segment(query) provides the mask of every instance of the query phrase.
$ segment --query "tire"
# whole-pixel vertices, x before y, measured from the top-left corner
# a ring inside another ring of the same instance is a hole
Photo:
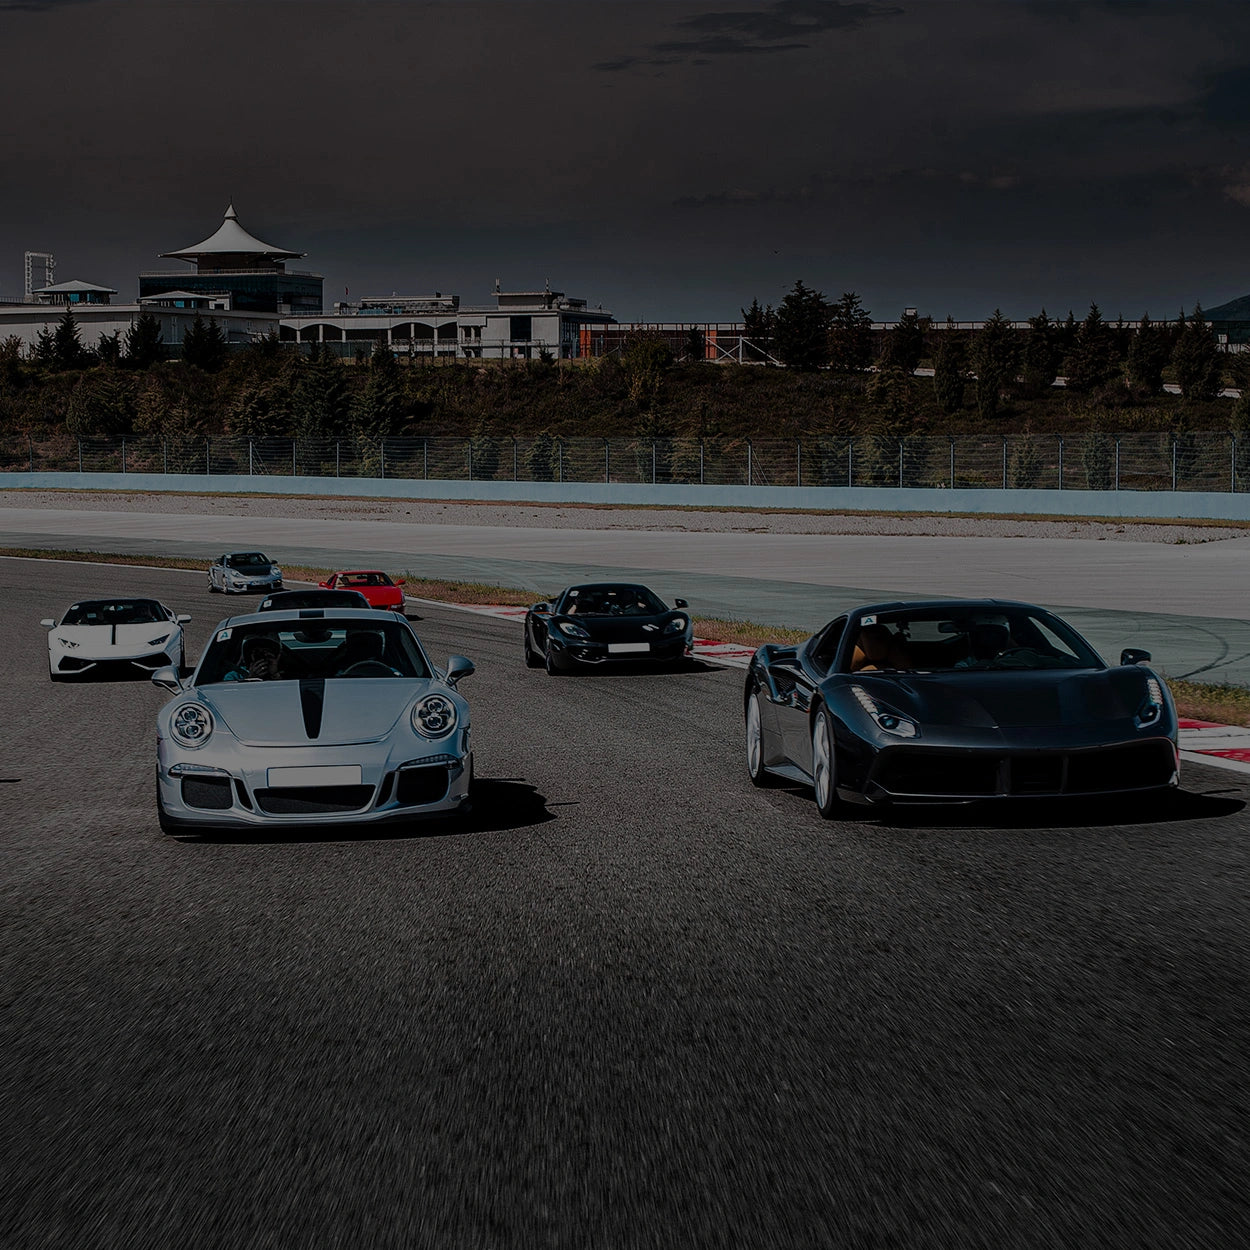
[[[527,668],[539,668],[544,666],[544,657],[533,649],[530,639],[529,626],[523,626],[524,642],[524,661]]]
[[[219,593],[216,585],[211,575],[208,577],[208,592],[211,594]]]
[[[817,810],[823,819],[836,819],[842,815],[842,803],[837,794],[836,783],[836,759],[835,738],[832,718],[827,708],[822,706],[817,713],[812,727],[812,769],[814,792]]]
[[[558,666],[555,660],[553,650],[549,642],[545,649],[545,666],[547,674],[553,677],[566,675],[566,671]]]
[[[769,787],[775,784],[775,779],[763,766],[763,743],[762,718],[760,704],[760,691],[756,687],[747,700],[744,719],[746,759],[748,776],[754,786],[762,788]]]

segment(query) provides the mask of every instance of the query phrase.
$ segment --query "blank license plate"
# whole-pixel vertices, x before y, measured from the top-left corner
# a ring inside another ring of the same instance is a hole
[[[637,643],[612,643],[608,644],[608,652],[612,654],[633,653],[646,653],[650,651],[650,644],[645,642]]]
[[[361,765],[342,765],[337,766],[280,767],[267,769],[267,780],[269,788],[361,785]]]

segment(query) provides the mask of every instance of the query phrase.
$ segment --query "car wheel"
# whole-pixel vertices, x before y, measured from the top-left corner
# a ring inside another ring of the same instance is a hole
[[[822,818],[833,819],[841,814],[841,801],[837,796],[836,759],[835,742],[832,718],[826,707],[822,706],[817,713],[812,729],[812,773],[816,806]]]
[[[524,661],[526,666],[530,668],[538,668],[543,666],[544,662],[543,656],[534,650],[531,641],[528,627],[523,627],[524,645]]]
[[[763,788],[775,784],[775,778],[763,766],[763,744],[762,715],[760,703],[760,692],[758,688],[748,697],[745,713],[745,745],[748,777],[755,786]]]
[[[218,593],[218,589],[212,576],[210,575],[208,579],[208,592],[211,594]]]
[[[566,674],[566,670],[560,667],[555,660],[553,650],[549,642],[545,649],[545,665],[546,671],[549,676],[562,676]]]

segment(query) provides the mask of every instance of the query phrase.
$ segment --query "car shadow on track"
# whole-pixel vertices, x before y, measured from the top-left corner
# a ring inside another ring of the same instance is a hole
[[[634,678],[641,676],[677,676],[724,671],[725,667],[700,659],[687,658],[679,661],[660,663],[614,661],[610,664],[586,665],[570,670],[563,670],[557,675],[570,678],[597,677]]]
[[[518,778],[497,779],[479,778],[474,783],[472,812],[452,817],[428,818],[383,825],[288,826],[250,830],[208,831],[171,835],[171,840],[192,844],[242,845],[382,841],[473,835],[527,828],[554,820],[555,816],[548,808],[546,798],[534,786]]]

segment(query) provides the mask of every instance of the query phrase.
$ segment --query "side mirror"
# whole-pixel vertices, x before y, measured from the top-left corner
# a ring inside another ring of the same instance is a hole
[[[530,610],[536,613],[549,613],[552,608],[551,602],[539,602],[541,603],[534,604]]]
[[[683,609],[688,608],[688,602],[682,598],[677,598],[674,602],[676,608]]]
[[[446,681],[448,685],[454,688],[461,679],[475,673],[475,666],[468,658],[461,655],[451,655],[448,661],[446,673]]]
[[[1150,652],[1135,648],[1127,648],[1121,651],[1120,664],[1125,666],[1149,663],[1152,657]]]
[[[330,589],[332,588],[329,581],[322,581],[318,583],[319,588]]]
[[[176,669],[171,666],[167,666],[154,671],[151,678],[152,684],[171,692],[176,693],[184,689]]]
[[[393,583],[397,586],[404,586],[406,583],[405,579],[400,578],[402,579],[398,579]]]
[[[56,624],[55,620],[49,618],[41,620],[40,625],[46,628],[55,628]]]
[[[192,616],[189,614],[178,614],[175,621],[179,624],[184,624],[192,621]]]

